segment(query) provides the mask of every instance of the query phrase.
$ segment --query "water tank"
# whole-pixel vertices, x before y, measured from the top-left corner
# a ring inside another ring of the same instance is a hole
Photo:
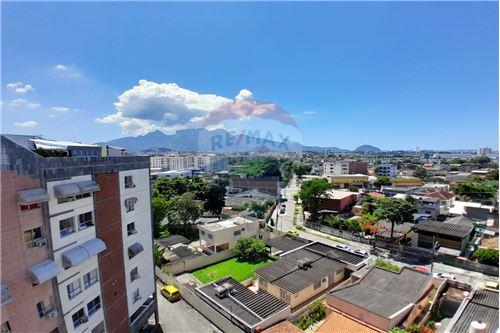
[[[486,323],[485,323],[478,321],[474,321],[470,323],[469,333],[482,333],[486,332],[486,327],[487,327]]]

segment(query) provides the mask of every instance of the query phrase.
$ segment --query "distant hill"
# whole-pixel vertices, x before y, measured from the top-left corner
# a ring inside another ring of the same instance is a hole
[[[362,145],[358,147],[352,152],[368,153],[377,152],[381,152],[381,149],[378,149],[380,148],[369,145]]]

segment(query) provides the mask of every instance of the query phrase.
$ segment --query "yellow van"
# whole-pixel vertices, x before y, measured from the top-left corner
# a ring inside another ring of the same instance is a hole
[[[173,302],[179,300],[181,297],[180,293],[177,288],[171,285],[165,285],[167,286],[163,286],[160,291],[162,295],[170,301]]]

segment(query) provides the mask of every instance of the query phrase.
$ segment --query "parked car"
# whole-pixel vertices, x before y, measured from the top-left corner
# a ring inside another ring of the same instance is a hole
[[[346,250],[344,251],[349,251],[350,249],[349,247],[343,244],[334,244],[334,248],[335,247],[339,249]]]
[[[355,249],[351,252],[362,255],[363,256],[367,257],[369,254],[366,250],[360,249]]]
[[[455,276],[451,274],[447,273],[435,273],[432,275],[436,278],[446,279],[455,280]]]
[[[181,297],[180,293],[177,288],[172,285],[166,285],[161,288],[161,294],[171,302],[173,302],[179,300]]]
[[[299,236],[299,232],[295,230],[291,229],[286,232],[289,234],[295,236]]]

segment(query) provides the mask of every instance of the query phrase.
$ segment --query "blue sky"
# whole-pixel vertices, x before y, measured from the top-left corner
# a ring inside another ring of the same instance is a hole
[[[141,134],[158,128],[168,132],[202,125],[201,119],[217,107],[240,96],[274,103],[296,118],[303,144],[353,148],[362,144],[371,144],[386,149],[414,149],[418,144],[423,149],[498,147],[498,4],[494,2],[422,2],[324,3],[59,3],[4,3],[2,10],[2,132],[43,134],[47,137],[95,142],[108,140],[128,134]]]

